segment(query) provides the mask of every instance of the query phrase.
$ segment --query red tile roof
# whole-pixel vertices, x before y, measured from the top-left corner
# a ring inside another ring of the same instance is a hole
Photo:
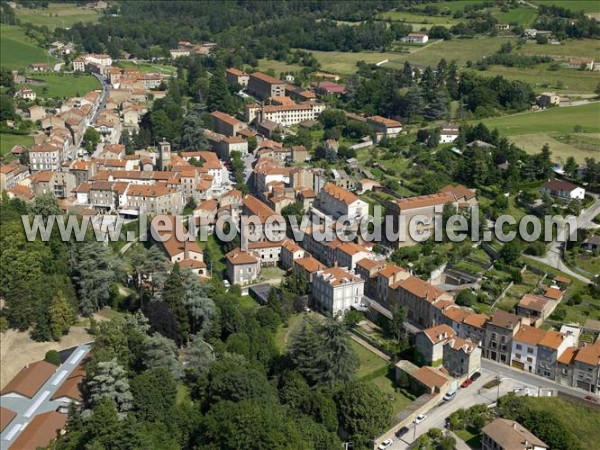
[[[26,366],[4,387],[0,393],[1,396],[10,393],[15,393],[30,398],[32,398],[44,384],[54,373],[57,367],[56,366],[45,361],[37,361]]]

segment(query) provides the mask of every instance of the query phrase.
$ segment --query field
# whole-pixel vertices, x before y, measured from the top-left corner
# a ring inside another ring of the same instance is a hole
[[[0,65],[13,69],[22,69],[33,63],[39,63],[54,62],[42,48],[38,47],[34,41],[27,37],[22,29],[18,27],[3,24],[0,30]]]
[[[544,4],[552,4],[561,7],[573,10],[578,11],[582,10],[587,13],[596,13],[600,12],[600,5],[597,1],[589,0],[543,0],[545,1],[538,0],[531,2],[539,5]]]
[[[73,6],[75,5],[50,3],[47,8],[29,9],[31,8],[20,8],[16,10],[17,17],[23,22],[28,22],[38,26],[46,26],[51,30],[58,27],[69,28],[74,24],[80,22],[95,22],[101,17],[100,13],[94,10]]]
[[[483,39],[460,39],[449,41],[433,41],[422,47],[411,47],[411,53],[387,52],[359,52],[355,53],[311,51],[321,64],[324,70],[347,74],[356,72],[356,62],[362,60],[368,63],[373,64],[388,59],[384,67],[401,68],[406,60],[418,66],[435,65],[444,57],[447,61],[456,60],[459,65],[464,65],[468,60],[475,61],[498,50],[502,44],[508,41],[516,42],[514,37],[492,37]]]
[[[413,25],[413,30],[417,31],[423,28],[428,29],[435,25],[441,25],[449,28],[459,23],[461,21],[450,16],[432,16],[422,15],[401,11],[389,11],[378,14],[378,17],[382,19],[403,22],[409,23]]]
[[[492,15],[501,23],[505,23],[508,24],[517,23],[525,27],[530,26],[534,21],[537,15],[537,11],[534,8],[520,7],[518,8],[512,9],[508,12],[498,12]]]
[[[497,128],[502,136],[508,136],[511,141],[528,152],[533,153],[538,153],[544,144],[548,143],[555,159],[565,161],[568,156],[573,156],[578,162],[582,162],[587,157],[597,157],[600,148],[578,146],[576,142],[569,144],[565,142],[565,137],[559,134],[574,135],[592,143],[597,141],[595,134],[600,133],[600,123],[598,119],[600,112],[600,103],[597,102],[578,106],[554,108],[538,112],[530,112],[482,120],[488,127]],[[582,130],[575,130],[574,126],[580,126]]]
[[[544,64],[529,68],[522,68],[499,66],[491,66],[486,70],[476,72],[480,75],[487,76],[494,76],[501,75],[507,79],[512,80],[521,80],[528,83],[539,93],[551,90],[566,95],[570,95],[593,94],[600,80],[598,73],[590,71],[580,71],[575,69],[561,68],[556,71],[552,71],[548,70],[549,64]]]
[[[17,135],[2,133],[0,136],[0,156],[4,157],[5,154],[9,152],[15,145],[19,145],[30,146],[33,144],[33,137],[26,135]]]
[[[169,65],[158,64],[144,63],[138,63],[131,61],[119,61],[113,65],[124,68],[135,68],[139,70],[144,73],[161,73],[169,75],[175,74],[177,69],[173,66]]]
[[[289,72],[299,72],[302,68],[302,66],[293,64],[288,64],[284,61],[271,60],[267,59],[259,59],[258,70],[263,71],[273,70],[276,76],[278,76],[282,73]]]
[[[568,40],[558,45],[552,45],[548,44],[542,45],[535,43],[529,43],[522,45],[514,50],[515,53],[533,55],[547,55],[559,59],[567,59],[574,56],[582,57],[597,58],[600,51],[600,41],[593,39],[581,39],[579,40]]]
[[[78,96],[83,96],[93,90],[101,88],[100,84],[96,78],[92,75],[55,74],[31,74],[30,76],[37,80],[43,81],[44,85],[25,85],[21,86],[34,90],[39,97],[48,98],[68,98]]]
[[[493,128],[498,128],[502,135],[513,136],[534,133],[550,132],[564,133],[573,132],[575,126],[579,125],[584,133],[600,133],[600,123],[598,119],[600,112],[600,102],[592,103],[578,106],[554,108],[537,112],[528,112],[507,116],[482,120],[486,125]]]

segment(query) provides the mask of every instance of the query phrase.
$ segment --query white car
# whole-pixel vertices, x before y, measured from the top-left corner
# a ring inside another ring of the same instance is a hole
[[[443,400],[445,401],[449,401],[455,398],[456,394],[456,391],[452,391],[454,392],[449,392],[444,395]]]
[[[388,448],[393,444],[393,440],[392,439],[388,439],[384,441],[378,446],[378,450],[384,450]]]
[[[420,414],[415,418],[414,423],[417,425],[425,421],[427,417],[425,414]]]

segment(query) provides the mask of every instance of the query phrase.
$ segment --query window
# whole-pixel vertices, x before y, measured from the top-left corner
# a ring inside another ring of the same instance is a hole
[[[521,359],[522,355],[517,353],[516,355],[515,353],[515,357],[518,359]]]
[[[532,354],[533,352],[533,348],[529,348],[528,346],[527,351],[528,353]]]
[[[522,349],[522,345],[520,344],[516,344],[516,348],[517,350],[521,350]]]

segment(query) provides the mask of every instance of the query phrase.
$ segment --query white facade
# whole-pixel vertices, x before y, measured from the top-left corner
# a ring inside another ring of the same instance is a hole
[[[353,273],[343,268],[335,267],[327,270],[316,272],[313,277],[313,284],[312,295],[316,302],[325,310],[329,312],[334,316],[343,316],[354,306],[360,306],[364,292],[364,280]]]
[[[537,354],[538,350],[537,345],[532,345],[520,342],[513,338],[512,344],[511,359],[511,365],[515,366],[515,362],[523,364],[523,368],[522,370],[535,373],[537,364]]]

